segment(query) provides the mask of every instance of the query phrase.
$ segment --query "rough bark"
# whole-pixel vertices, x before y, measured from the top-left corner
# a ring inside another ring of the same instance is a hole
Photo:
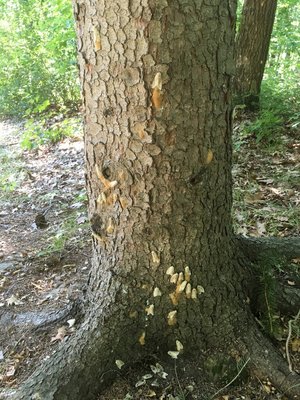
[[[300,280],[295,280],[291,279],[292,285],[285,281],[278,281],[278,291],[276,294],[276,303],[278,311],[283,315],[295,316],[299,310],[300,300]]]
[[[283,261],[289,261],[300,256],[300,241],[299,237],[295,237],[279,238],[275,237],[257,238],[240,236],[236,236],[236,242],[239,249],[249,262],[253,263],[252,270],[252,283],[248,281],[247,286],[248,293],[254,304],[259,308],[257,298],[257,288],[259,284],[260,271],[263,267],[265,262],[272,266],[272,261],[274,264],[274,277],[277,281],[276,285],[277,289],[275,294],[276,310],[283,315],[296,315],[299,309],[300,299],[300,282],[299,278],[291,274],[283,279],[281,276],[276,277],[276,273],[275,269],[276,263]]]
[[[236,42],[236,73],[234,83],[235,94],[239,101],[243,101],[250,110],[254,110],[257,106],[259,102],[259,97],[261,84],[267,59],[270,42],[275,16],[277,4],[277,0],[245,0],[243,6],[240,27]]]
[[[236,352],[245,352],[245,337],[253,322],[242,286],[249,272],[237,262],[237,249],[232,233],[231,216],[231,117],[230,80],[234,70],[233,54],[235,1],[214,0],[208,3],[192,0],[156,1],[98,0],[80,1],[74,1],[78,35],[80,72],[85,108],[85,135],[88,191],[94,255],[88,287],[89,312],[80,330],[49,360],[43,365],[15,396],[18,400],[33,398],[47,400],[92,399],[116,370],[115,362],[120,359],[127,365],[151,353],[165,354],[178,350],[178,341],[182,343],[184,355],[196,354],[199,349],[213,349],[217,346],[225,354],[234,347]],[[294,397],[295,389],[288,394]]]
[[[279,238],[275,237],[257,238],[238,236],[237,235],[236,240],[240,249],[245,254],[247,258],[255,263],[265,260],[266,258],[281,259],[291,260],[291,259],[300,257],[300,237],[293,237]]]

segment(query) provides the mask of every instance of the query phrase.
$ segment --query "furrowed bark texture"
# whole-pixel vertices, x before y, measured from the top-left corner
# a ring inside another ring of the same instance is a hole
[[[250,260],[256,263],[265,260],[266,258],[281,259],[285,259],[289,260],[300,257],[300,238],[298,237],[276,238],[278,237],[262,238],[255,238],[249,237],[237,236],[236,239],[237,243],[241,250],[246,256]]]
[[[89,288],[90,301],[95,302],[104,295],[100,287],[102,276],[108,273],[114,286],[106,288],[108,292],[118,290],[119,301],[131,306],[128,312],[128,323],[135,321],[137,332],[132,339],[136,346],[157,347],[157,343],[166,350],[174,350],[176,340],[180,340],[187,349],[197,347],[200,340],[203,346],[234,336],[230,321],[236,310],[232,306],[240,296],[231,283],[237,281],[237,273],[229,267],[233,256],[231,248],[231,182],[230,167],[231,163],[230,120],[231,108],[228,87],[233,70],[233,13],[228,2],[215,1],[209,6],[193,1],[174,1],[170,7],[166,1],[144,3],[143,8],[137,0],[128,9],[127,2],[118,1],[103,7],[86,3],[85,14],[95,16],[78,23],[83,32],[81,70],[86,110],[86,152],[90,214],[94,236],[95,257]],[[186,321],[194,321],[199,314],[201,319],[194,326]],[[215,329],[216,321],[223,325],[223,330]],[[171,275],[165,275],[172,266]]]
[[[278,237],[262,238],[257,238],[240,236],[236,236],[235,240],[238,248],[246,258],[245,259],[254,263],[252,267],[253,275],[252,283],[248,280],[246,285],[249,295],[256,305],[257,301],[257,288],[260,284],[260,269],[263,271],[264,263],[273,264],[275,270],[276,264],[281,261],[289,261],[300,257],[300,238],[296,237],[276,238]],[[300,299],[300,282],[298,278],[291,273],[286,277],[277,277],[276,304],[276,310],[285,315],[296,315],[299,309]]]
[[[228,350],[230,343],[246,334],[248,309],[242,289],[243,269],[237,266],[231,226],[231,107],[229,84],[234,69],[233,54],[235,1],[214,0],[209,2],[189,0],[158,1],[150,0],[85,0],[73,1],[77,25],[80,72],[85,108],[85,141],[90,219],[93,236],[94,258],[88,286],[89,315],[80,330],[34,376],[22,389],[19,399],[38,398],[49,400],[71,400],[93,399],[102,385],[116,369],[115,361],[127,364],[154,352],[178,351],[180,342],[186,355],[198,350],[219,347]]]
[[[235,93],[238,98],[249,100],[249,102],[256,99],[256,103],[260,92],[261,82],[263,77],[265,65],[267,60],[270,42],[275,16],[277,4],[277,0],[245,0],[243,7],[240,25],[240,29],[237,37],[236,50],[236,65],[235,88]]]

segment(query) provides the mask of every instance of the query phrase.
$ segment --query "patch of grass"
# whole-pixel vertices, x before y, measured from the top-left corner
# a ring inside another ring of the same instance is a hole
[[[43,145],[47,145],[56,143],[66,137],[71,137],[76,135],[80,129],[81,120],[77,117],[69,118],[65,118],[59,121],[51,121],[49,124],[49,119],[47,115],[43,119],[36,121],[38,120],[31,119],[26,122],[24,131],[21,138],[21,148],[29,150],[35,149]]]
[[[280,135],[283,131],[284,119],[280,115],[275,112],[271,110],[266,109],[262,109],[259,113],[256,119],[252,121],[245,126],[244,131],[247,134],[251,134],[255,136],[257,143],[262,142],[266,143],[270,143],[274,142],[278,143],[280,139]]]
[[[25,177],[26,173],[22,159],[22,155],[18,152],[13,152],[6,149],[0,147],[0,186],[1,192],[0,197],[4,198],[10,193],[14,191],[21,183]]]
[[[81,236],[83,241],[87,239],[82,237],[82,232],[89,227],[89,222],[87,221],[79,225],[77,221],[80,213],[78,210],[71,213],[67,219],[65,219],[59,227],[55,235],[51,239],[51,243],[44,249],[40,251],[37,255],[40,257],[48,256],[52,254],[62,254],[69,243],[76,241],[77,248],[80,247]]]

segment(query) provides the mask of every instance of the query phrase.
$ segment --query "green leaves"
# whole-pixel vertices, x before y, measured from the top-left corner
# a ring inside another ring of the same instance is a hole
[[[79,103],[79,87],[77,81],[75,34],[70,0],[46,0],[42,2],[35,0],[22,1],[18,0],[13,1],[0,3],[2,18],[0,22],[0,115],[29,115],[41,113],[50,107],[59,110],[67,106],[72,108]]]
[[[55,143],[66,137],[74,136],[80,129],[81,122],[79,118],[74,117],[72,118],[66,118],[60,121],[56,121],[46,120],[43,119],[39,120],[30,119],[26,122],[24,131],[21,138],[21,147],[24,149],[31,150],[37,148],[42,145]],[[39,108],[40,112],[48,105],[48,100],[43,103],[35,109]],[[49,113],[45,116],[49,117]]]

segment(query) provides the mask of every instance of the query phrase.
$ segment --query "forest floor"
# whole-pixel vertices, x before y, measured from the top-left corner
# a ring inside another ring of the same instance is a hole
[[[0,391],[17,386],[30,374],[40,361],[55,352],[59,343],[68,339],[81,324],[72,316],[72,303],[82,295],[90,266],[91,252],[91,236],[86,208],[87,204],[84,181],[83,141],[81,131],[76,137],[68,138],[54,145],[41,147],[33,151],[21,151],[20,140],[23,129],[22,123],[5,121],[0,123],[0,325]],[[250,236],[299,236],[300,224],[300,172],[299,136],[287,129],[273,144],[258,144],[254,137],[241,135],[241,126],[248,121],[245,119],[234,128],[234,207],[233,218],[237,233]],[[166,375],[167,368],[157,360],[153,361],[119,374],[119,378],[106,392],[99,396],[99,400],[125,400],[136,399],[183,400],[203,398],[198,389],[199,384],[188,377],[178,377],[176,367]],[[211,399],[235,400],[266,399],[285,399],[284,395],[277,392],[268,381],[263,382],[253,377],[243,382],[236,379],[232,385],[212,383],[217,391],[226,386],[223,390]],[[300,372],[300,326],[290,339],[290,357],[294,369]],[[286,356],[285,345],[287,336],[288,316],[273,315],[280,324],[276,336],[278,349]],[[288,268],[279,264],[275,266],[275,272],[291,285],[295,285],[290,273],[300,275],[300,260],[295,260]]]

